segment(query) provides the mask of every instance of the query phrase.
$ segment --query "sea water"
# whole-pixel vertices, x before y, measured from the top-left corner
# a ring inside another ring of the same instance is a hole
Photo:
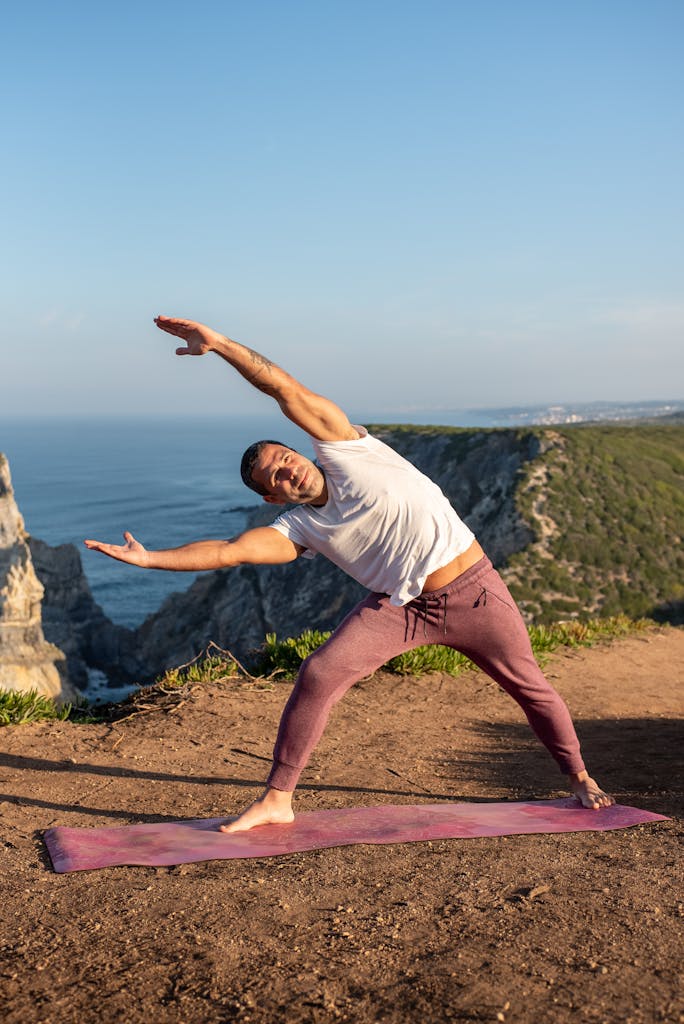
[[[240,456],[249,443],[260,437],[275,437],[298,447],[306,455],[313,456],[305,436],[286,420],[219,417],[193,420],[36,420],[0,421],[0,449],[8,458],[16,500],[29,533],[51,545],[70,543],[79,547],[84,569],[95,599],[114,622],[130,627],[138,626],[172,592],[187,589],[196,575],[192,573],[142,570],[113,560],[83,547],[84,538],[123,544],[122,533],[127,529],[145,546],[154,549],[173,547],[195,540],[232,537],[243,529],[249,509],[259,504],[260,498],[244,486],[239,475]]]

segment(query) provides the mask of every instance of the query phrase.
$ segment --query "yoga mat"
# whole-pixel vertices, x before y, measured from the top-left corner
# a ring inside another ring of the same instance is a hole
[[[289,825],[261,825],[245,833],[225,834],[218,831],[218,826],[230,819],[218,818],[112,827],[86,828],[54,827],[43,834],[56,873],[123,865],[168,866],[208,860],[265,857],[354,844],[380,844],[521,834],[612,830],[647,822],[668,820],[665,816],[627,806],[615,805],[597,810],[584,809],[571,797],[547,801],[488,803],[447,803],[416,805],[390,805],[303,812]]]

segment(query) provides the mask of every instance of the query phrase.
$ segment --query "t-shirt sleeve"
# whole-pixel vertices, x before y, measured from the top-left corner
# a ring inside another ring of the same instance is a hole
[[[300,557],[309,558],[314,558],[317,553],[309,548],[309,539],[306,535],[301,523],[296,515],[297,510],[293,509],[285,512],[278,516],[274,522],[270,524],[270,527],[276,530],[294,543],[305,548]]]

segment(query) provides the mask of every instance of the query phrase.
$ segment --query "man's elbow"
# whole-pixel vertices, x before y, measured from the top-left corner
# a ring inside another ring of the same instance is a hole
[[[217,559],[219,563],[218,568],[233,568],[244,563],[245,559],[240,556],[240,547],[236,540],[228,540],[222,542],[217,554]]]
[[[298,408],[305,402],[308,391],[300,382],[288,375],[286,375],[283,380],[278,383],[277,393],[274,395],[283,412],[287,415],[289,410]]]

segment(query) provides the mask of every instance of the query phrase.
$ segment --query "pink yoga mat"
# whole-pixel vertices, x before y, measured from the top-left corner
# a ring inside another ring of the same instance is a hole
[[[390,805],[303,812],[289,825],[263,825],[246,832],[227,835],[216,829],[229,818],[219,818],[117,827],[83,828],[54,827],[43,834],[56,873],[123,865],[166,866],[208,860],[264,857],[353,844],[379,844],[520,834],[611,830],[648,822],[668,820],[665,816],[619,804],[598,810],[582,809],[572,797],[546,801],[490,803],[447,803],[416,805]]]

